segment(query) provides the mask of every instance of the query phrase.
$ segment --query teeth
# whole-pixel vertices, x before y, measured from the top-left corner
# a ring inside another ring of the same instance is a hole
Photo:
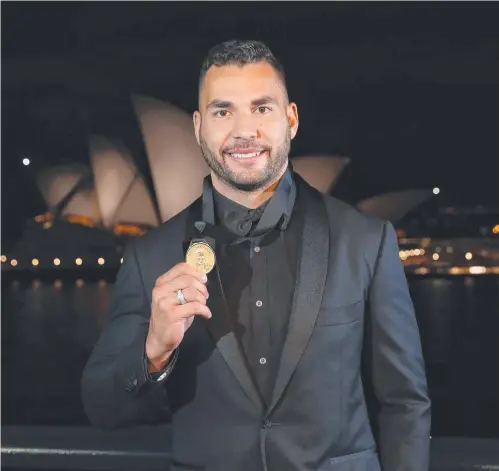
[[[259,156],[263,151],[257,151],[259,152],[241,154],[239,153],[233,153],[229,154],[233,157],[240,158],[247,158]]]

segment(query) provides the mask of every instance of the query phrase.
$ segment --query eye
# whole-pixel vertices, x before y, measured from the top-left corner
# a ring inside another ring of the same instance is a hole
[[[222,110],[215,111],[213,114],[214,116],[219,117],[226,117],[228,115],[228,111],[224,109],[220,109]]]
[[[260,106],[257,108],[256,109],[259,114],[264,114],[271,111],[271,108],[267,106]]]

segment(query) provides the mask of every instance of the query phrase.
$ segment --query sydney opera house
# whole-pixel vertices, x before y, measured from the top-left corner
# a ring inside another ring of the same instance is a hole
[[[78,164],[45,168],[36,174],[36,183],[46,203],[46,212],[28,220],[23,236],[9,253],[2,254],[2,271],[80,270],[118,267],[127,237],[139,236],[177,214],[201,194],[202,182],[208,170],[194,136],[190,114],[169,104],[146,96],[133,96],[132,100],[146,151],[150,174],[146,176],[139,169],[132,154],[122,143],[103,135],[89,135],[89,166]],[[499,274],[499,217],[498,213],[483,214],[475,232],[464,238],[462,231],[455,235],[443,229],[455,227],[458,220],[469,226],[470,217],[450,207],[418,222],[418,211],[436,197],[436,191],[416,189],[381,195],[376,195],[356,203],[358,210],[389,220],[395,225],[399,237],[400,255],[408,273],[422,275],[434,273],[452,275]],[[310,184],[322,192],[330,193],[350,160],[347,156],[327,155],[306,155],[292,158],[294,169]],[[424,223],[433,220],[433,227],[424,227]]]

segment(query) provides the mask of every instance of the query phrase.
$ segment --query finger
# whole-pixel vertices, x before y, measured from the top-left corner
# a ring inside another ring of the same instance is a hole
[[[154,287],[152,291],[152,301],[157,304],[159,300],[163,298],[168,298],[176,295],[177,291],[181,289],[184,291],[188,288],[196,289],[206,300],[208,297],[208,291],[205,285],[191,276],[185,275],[170,282]]]
[[[158,298],[156,302],[155,302],[157,307],[159,311],[158,311],[160,315],[169,315],[175,306],[181,304],[179,299],[174,295],[173,296],[165,297]]]
[[[207,306],[197,302],[190,302],[183,305],[178,305],[173,308],[172,317],[177,319],[188,318],[194,315],[199,315],[209,319],[213,316],[210,310]]]
[[[156,285],[161,285],[165,283],[169,282],[178,277],[182,275],[190,275],[204,283],[207,279],[205,274],[199,270],[184,262],[180,262],[173,267],[161,276],[156,279]]]
[[[166,296],[158,298],[156,302],[159,312],[164,313],[170,313],[175,307],[191,303],[197,303],[206,306],[206,298],[194,288],[189,288],[183,291],[186,303],[182,304],[179,298],[175,295]]]
[[[182,292],[186,301],[189,302],[198,302],[204,305],[206,305],[206,298],[204,294],[205,293],[200,293],[196,288],[192,287],[187,287],[189,288],[182,289]],[[179,298],[176,295],[174,296],[177,301],[175,304],[182,304]]]
[[[206,297],[208,296],[208,291],[206,285],[195,278],[189,275],[183,275],[163,285],[165,290],[169,290],[171,292],[176,292],[180,289],[184,290],[188,288],[194,288]]]

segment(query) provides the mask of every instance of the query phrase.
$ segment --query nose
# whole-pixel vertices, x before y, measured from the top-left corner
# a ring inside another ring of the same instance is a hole
[[[261,135],[259,129],[258,124],[255,119],[251,116],[238,116],[234,121],[234,126],[232,132],[233,137],[237,139],[250,139],[259,138]]]

